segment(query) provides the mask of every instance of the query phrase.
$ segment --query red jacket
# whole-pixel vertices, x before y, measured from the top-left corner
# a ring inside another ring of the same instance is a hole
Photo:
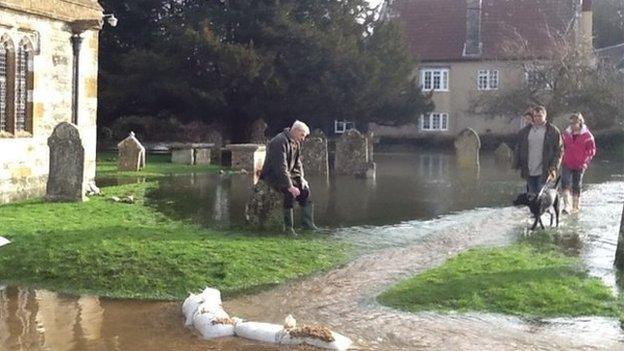
[[[583,126],[579,134],[573,136],[571,128],[569,127],[562,133],[564,148],[563,165],[572,170],[581,170],[586,169],[596,152],[594,137],[586,126]]]

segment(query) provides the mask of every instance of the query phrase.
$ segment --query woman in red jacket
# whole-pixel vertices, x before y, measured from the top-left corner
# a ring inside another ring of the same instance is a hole
[[[564,156],[563,156],[561,177],[563,193],[563,211],[577,213],[580,209],[580,197],[583,174],[596,152],[595,142],[593,136],[585,124],[584,119],[581,113],[576,113],[571,115],[570,120],[570,125],[562,134],[564,146]],[[569,209],[570,201],[570,191],[572,194],[572,210]]]

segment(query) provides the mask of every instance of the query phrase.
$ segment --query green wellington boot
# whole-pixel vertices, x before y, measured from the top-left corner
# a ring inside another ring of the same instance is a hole
[[[305,205],[307,206],[302,207],[302,227],[307,230],[308,230],[316,231],[320,229],[315,225],[314,220],[314,208],[313,203],[309,202]]]
[[[284,209],[284,232],[292,236],[298,236],[298,235],[295,231],[293,226],[294,222],[293,209],[291,208],[289,209]]]

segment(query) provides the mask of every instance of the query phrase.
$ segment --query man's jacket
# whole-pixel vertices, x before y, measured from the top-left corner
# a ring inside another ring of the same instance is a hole
[[[546,121],[546,129],[544,137],[544,142],[542,160],[542,180],[546,180],[549,176],[549,172],[557,171],[560,165],[563,153],[563,144],[560,132],[555,126]],[[529,125],[518,132],[515,149],[513,169],[520,169],[522,178],[527,179],[529,175],[528,160],[529,147],[528,144],[528,135],[533,125]]]
[[[271,139],[267,147],[267,152],[263,167],[261,174],[261,178],[277,189],[283,189],[293,187],[293,179],[301,180],[304,174],[300,156],[300,144],[291,139],[289,128],[286,129]]]

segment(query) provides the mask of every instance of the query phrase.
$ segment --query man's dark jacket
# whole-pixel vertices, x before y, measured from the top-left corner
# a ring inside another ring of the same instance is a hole
[[[300,157],[300,144],[291,139],[289,127],[274,137],[268,144],[266,156],[261,174],[261,179],[265,180],[272,186],[278,189],[286,189],[293,186],[293,179],[300,182],[304,175]]]
[[[558,170],[563,156],[563,144],[560,132],[555,126],[546,121],[546,129],[544,137],[544,142],[542,160],[542,181],[548,179],[549,173]],[[528,135],[533,125],[529,125],[518,132],[515,147],[513,169],[520,169],[522,178],[526,179],[529,177],[528,160],[529,147],[528,144]]]

